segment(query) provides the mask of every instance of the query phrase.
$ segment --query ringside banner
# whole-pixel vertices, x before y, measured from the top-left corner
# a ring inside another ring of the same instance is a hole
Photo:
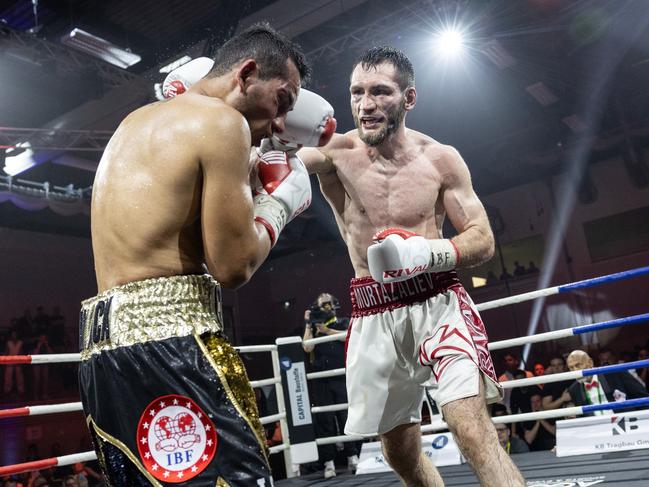
[[[628,412],[612,415],[606,415],[556,421],[556,429],[557,446],[556,451],[557,456],[567,456],[649,448],[649,411],[639,411],[635,412]]]
[[[282,384],[285,399],[287,420],[291,446],[290,451],[292,462],[297,464],[311,462],[318,460],[318,454],[311,412],[311,405],[307,386],[306,369],[304,360],[305,356],[299,336],[276,339],[280,365]]]
[[[422,436],[422,449],[425,455],[432,461],[435,466],[439,466],[458,465],[462,463],[463,459],[451,433],[445,433]],[[361,474],[387,472],[392,470],[385,459],[382,452],[380,442],[363,443],[356,473]]]

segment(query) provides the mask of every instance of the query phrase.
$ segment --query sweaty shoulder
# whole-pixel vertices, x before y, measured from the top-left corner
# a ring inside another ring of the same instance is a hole
[[[247,152],[250,147],[250,131],[247,122],[240,112],[225,103],[220,99],[190,92],[164,103],[172,113],[169,114],[179,122],[174,124],[178,131],[194,143],[199,152],[223,150],[229,151],[244,148]]]

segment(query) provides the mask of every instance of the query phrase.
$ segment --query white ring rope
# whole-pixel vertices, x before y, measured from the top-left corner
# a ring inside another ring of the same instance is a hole
[[[308,380],[315,379],[331,377],[345,375],[346,372],[344,366],[343,368],[331,369],[328,370],[309,373],[306,376]]]
[[[256,387],[261,387],[269,385],[278,384],[282,383],[281,382],[281,378],[279,377],[273,377],[271,378],[253,381],[250,381],[250,383],[251,387],[255,388]]]
[[[275,422],[286,418],[286,413],[279,413],[275,414],[263,417],[260,417],[260,421],[262,425],[273,423]]]

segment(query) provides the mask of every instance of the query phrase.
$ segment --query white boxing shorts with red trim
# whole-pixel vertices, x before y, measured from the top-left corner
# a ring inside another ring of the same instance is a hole
[[[433,397],[440,408],[452,401],[478,395],[481,379],[484,385],[485,397],[488,404],[502,399],[502,389],[497,379],[488,347],[487,333],[477,310],[460,282],[455,271],[441,273],[425,273],[399,283],[380,284],[369,277],[351,279],[350,288],[353,311],[346,344],[346,376],[349,407],[345,433],[351,435],[374,436],[388,432],[398,425],[421,422],[421,409],[426,386],[431,389]]]

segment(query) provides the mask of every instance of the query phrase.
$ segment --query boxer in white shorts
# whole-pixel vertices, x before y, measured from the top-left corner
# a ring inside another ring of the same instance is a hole
[[[453,274],[443,274],[456,268],[476,266],[488,260],[494,254],[494,241],[485,209],[473,189],[469,171],[458,151],[404,125],[407,113],[415,107],[417,95],[412,64],[404,54],[388,46],[368,49],[355,64],[350,78],[350,103],[356,129],[343,134],[335,134],[329,143],[317,149],[303,149],[298,152],[310,173],[317,174],[322,192],[330,204],[358,279],[351,282],[355,305],[348,346],[347,376],[350,407],[346,432],[380,436],[385,458],[406,485],[438,486],[444,484],[434,465],[422,454],[419,410],[424,383],[431,375],[439,387],[435,393],[448,426],[483,486],[525,486],[522,476],[501,446],[485,405],[499,394],[487,348],[486,333],[468,297]],[[443,237],[442,228],[446,215],[459,234],[449,240]],[[445,114],[439,111],[434,116],[443,121]]]
[[[390,284],[380,284],[369,277],[353,279],[350,286],[353,307],[352,320],[348,333],[346,363],[349,407],[345,433],[351,435],[374,436],[385,433],[402,424],[420,422],[424,387],[432,386],[434,399],[440,409],[449,402],[478,395],[482,381],[487,402],[495,402],[502,398],[502,389],[498,383],[492,361],[487,349],[487,335],[477,310],[453,271],[449,272],[421,274],[407,281]]]

